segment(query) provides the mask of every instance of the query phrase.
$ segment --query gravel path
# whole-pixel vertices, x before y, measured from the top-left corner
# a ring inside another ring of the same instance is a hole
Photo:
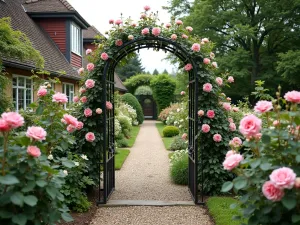
[[[169,175],[169,166],[168,151],[165,150],[162,140],[155,125],[156,121],[144,121],[137,138],[134,147],[133,147],[121,170],[116,172],[116,189],[110,199],[117,200],[150,200],[173,201],[192,201],[191,197],[187,187],[185,186],[174,185],[171,181]],[[209,225],[213,224],[203,207],[195,206],[166,206],[162,207],[152,206],[128,206],[126,207],[99,207],[95,217],[91,223],[91,225],[158,225]]]

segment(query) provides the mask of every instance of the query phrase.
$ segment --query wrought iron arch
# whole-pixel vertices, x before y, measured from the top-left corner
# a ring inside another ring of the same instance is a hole
[[[198,155],[199,152],[197,136],[198,132],[198,118],[197,114],[198,110],[198,93],[199,79],[197,75],[200,70],[202,59],[200,56],[196,56],[189,52],[182,46],[173,40],[161,37],[143,37],[124,43],[118,50],[116,54],[114,55],[106,62],[102,76],[102,81],[101,83],[103,108],[106,108],[106,101],[113,102],[114,86],[114,71],[116,66],[124,57],[132,52],[147,48],[152,48],[156,50],[163,50],[171,53],[178,57],[184,64],[188,63],[192,64],[193,69],[189,71],[189,130],[188,139],[189,145],[188,149],[189,157],[189,180],[188,184],[189,190],[193,198],[194,204],[204,204],[203,197],[203,176],[199,182],[198,173],[202,171],[203,175],[203,166],[199,172],[199,165],[202,161],[202,154]],[[104,110],[101,124],[105,124],[102,129],[103,137],[99,154],[100,163],[99,170],[99,193],[98,204],[105,204],[108,200],[115,187],[115,181],[114,158],[115,153],[114,138],[114,110]],[[200,184],[201,190],[199,190],[199,185]]]

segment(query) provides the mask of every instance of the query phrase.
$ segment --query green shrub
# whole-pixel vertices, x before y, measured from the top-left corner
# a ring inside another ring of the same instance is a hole
[[[121,127],[121,131],[124,135],[125,137],[129,138],[131,129],[132,129],[132,124],[131,126],[130,118],[124,115],[119,115],[117,118],[119,122]]]
[[[135,90],[140,86],[149,86],[151,81],[152,80],[154,76],[150,74],[137,74],[139,75],[132,76],[124,82],[124,84],[130,93],[134,94]]]
[[[177,150],[183,150],[187,148],[188,146],[188,145],[185,140],[183,140],[180,136],[176,136],[173,141],[170,147],[170,150],[174,151]]]
[[[174,92],[176,87],[176,83],[174,79],[172,79],[169,75],[163,74],[155,76],[154,77],[150,82],[150,86],[153,92],[153,96],[156,103],[157,103],[158,111],[159,113],[164,109],[170,105],[170,104],[174,99]]]
[[[148,86],[139,86],[135,91],[134,95],[151,95],[153,94],[152,89]]]
[[[176,184],[183,185],[187,185],[188,183],[188,155],[186,151],[185,150],[183,151],[178,151],[178,155],[176,151],[171,157],[171,166],[170,173],[172,181]]]
[[[132,106],[136,111],[137,117],[137,121],[140,123],[138,124],[142,124],[144,120],[144,116],[142,108],[139,102],[135,96],[129,93],[125,93],[127,94],[122,95],[121,99],[125,102]]]
[[[124,139],[118,139],[116,140],[117,144],[117,147],[121,148],[124,147],[128,147],[128,143],[127,139],[123,138]]]
[[[175,136],[179,134],[179,129],[177,127],[173,126],[166,126],[163,130],[163,136],[166,137],[171,137]]]

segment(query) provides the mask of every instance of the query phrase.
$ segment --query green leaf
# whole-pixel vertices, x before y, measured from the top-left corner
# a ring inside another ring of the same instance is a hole
[[[73,220],[72,216],[68,213],[65,212],[61,214],[63,220],[67,222],[69,222],[73,221]]]
[[[10,198],[11,202],[16,205],[23,206],[24,196],[21,192],[15,192]]]
[[[255,168],[259,166],[261,162],[261,159],[255,159],[257,160],[253,160],[250,164],[252,168]]]
[[[44,110],[44,108],[42,104],[40,104],[36,110],[36,115],[42,115],[42,114]]]
[[[296,160],[299,164],[300,162],[300,155],[297,155],[296,158]]]
[[[260,165],[260,167],[261,169],[265,171],[269,170],[271,167],[273,165],[267,162],[263,163]]]
[[[62,163],[65,167],[70,168],[76,167],[75,166],[74,162],[70,161],[63,161]]]
[[[299,222],[300,220],[300,215],[294,214],[292,216],[292,222],[295,223]]]
[[[242,177],[244,176],[240,177],[239,177],[234,180],[234,187],[238,190],[242,189],[246,187],[248,182],[246,178],[247,177]]]
[[[226,192],[230,191],[233,187],[233,183],[229,181],[225,182],[222,186],[221,192],[222,190],[222,192]]]
[[[264,134],[261,139],[264,144],[268,144],[272,141],[271,140],[270,136]]]
[[[3,210],[0,210],[0,218],[2,218],[6,219],[11,218],[14,214],[12,212]]]
[[[13,185],[19,183],[19,181],[16,176],[10,175],[9,174],[5,176],[0,176],[0,183],[6,185]]]
[[[47,185],[47,182],[43,180],[38,180],[37,182],[36,180],[36,185],[40,186],[38,187],[43,187]]]
[[[290,210],[296,207],[297,203],[297,200],[295,196],[287,195],[285,196],[284,197],[281,202],[282,202],[283,206],[289,210]]]
[[[31,195],[26,196],[24,197],[24,201],[27,205],[31,206],[35,206],[37,204],[38,200],[35,196]]]
[[[22,192],[28,192],[33,190],[35,186],[36,183],[34,181],[30,181],[27,183],[28,184],[24,186],[26,187],[22,188]]]
[[[57,192],[56,194],[56,189],[53,187],[50,186],[46,188],[46,192],[50,195],[52,199],[55,199]]]
[[[17,214],[13,216],[12,221],[16,224],[21,225],[25,225],[27,223],[27,219],[26,215],[22,214]]]

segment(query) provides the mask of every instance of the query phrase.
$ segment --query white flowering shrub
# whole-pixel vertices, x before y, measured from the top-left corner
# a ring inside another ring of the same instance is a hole
[[[122,102],[121,101],[118,108],[119,110],[119,114],[126,116],[130,119],[130,123],[133,125],[138,124],[137,121],[137,114],[135,109],[130,105],[126,103]]]
[[[183,102],[179,104],[180,107],[173,111],[169,112],[169,116],[167,117],[166,124],[168,125],[172,125],[178,127],[180,131],[180,133],[186,133],[188,130],[188,116],[187,103]]]
[[[118,136],[121,132],[121,126],[119,121],[116,117],[115,120],[115,136]]]

